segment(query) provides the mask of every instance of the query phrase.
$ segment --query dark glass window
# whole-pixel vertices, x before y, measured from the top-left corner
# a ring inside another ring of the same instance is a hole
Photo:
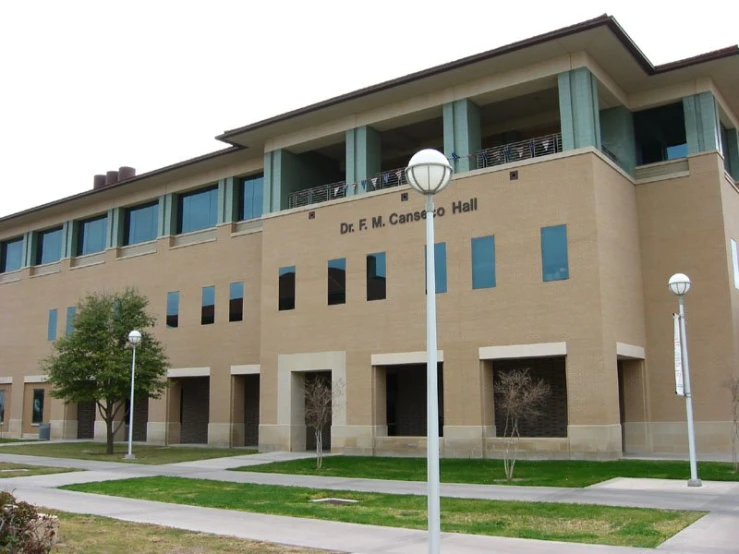
[[[78,222],[78,242],[76,255],[80,256],[103,251],[106,247],[107,237],[107,215],[93,219],[86,220]]]
[[[218,191],[217,186],[208,188],[191,193],[178,196],[177,231],[178,234],[191,232],[216,226],[217,222],[217,213]]]
[[[167,297],[166,327],[171,328],[177,328],[179,320],[179,292],[175,291],[176,292],[168,292]]]
[[[206,325],[213,324],[215,320],[215,286],[207,286],[202,288],[201,320],[201,325]]]
[[[726,127],[722,124],[720,124],[720,144],[721,152],[723,156],[724,160],[724,167],[726,172],[731,172],[730,161],[731,156],[729,152],[728,131]]]
[[[688,153],[683,105],[681,102],[641,111],[634,114],[634,122],[637,150],[637,165],[647,164],[686,157]]]
[[[472,288],[476,289],[491,288],[496,286],[495,255],[495,247],[494,236],[473,238],[471,242],[472,270]]]
[[[434,246],[435,268],[435,275],[436,293],[443,293],[447,292],[447,278],[446,255],[446,243],[436,243]],[[426,250],[424,246],[424,253],[425,265],[426,263]]]
[[[76,313],[76,307],[72,306],[67,308],[66,315],[66,328],[65,332],[68,337],[73,332],[74,326],[74,320]]]
[[[240,179],[238,189],[238,203],[237,220],[246,220],[261,217],[263,212],[263,194],[264,180],[263,175],[257,175]]]
[[[44,399],[45,393],[44,389],[33,389],[32,419],[32,424],[39,424],[43,422],[43,417]]]
[[[5,392],[4,390],[0,390],[0,424],[4,423],[5,403]]]
[[[327,285],[328,305],[346,304],[346,258],[328,260]]]
[[[129,208],[125,210],[124,226],[124,245],[130,245],[154,240],[157,238],[158,214],[158,202],[145,205]]]
[[[278,308],[280,311],[285,310],[290,310],[295,309],[296,295],[296,266],[291,266],[287,267],[279,268],[279,289]]]
[[[366,261],[367,285],[367,300],[369,301],[386,299],[386,252],[376,253],[367,255]]]
[[[230,284],[229,295],[229,322],[243,321],[244,282],[236,282]]]
[[[57,313],[57,309],[50,309],[48,314],[47,333],[47,340],[52,341],[56,339],[57,327],[57,319],[58,315]]]
[[[569,278],[568,253],[567,236],[566,225],[557,225],[559,226],[545,227],[541,229],[541,242],[543,277],[543,281],[548,281],[565,280]]]
[[[62,244],[62,227],[37,233],[36,244],[37,248],[35,264],[38,265],[55,262],[61,258]]]
[[[0,243],[0,273],[15,271],[20,269],[23,264],[23,239],[21,238]]]

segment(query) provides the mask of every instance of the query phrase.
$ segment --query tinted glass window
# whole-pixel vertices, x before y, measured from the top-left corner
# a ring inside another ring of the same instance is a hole
[[[446,243],[438,243],[434,245],[435,269],[435,277],[436,293],[443,293],[447,292],[447,278],[446,255]],[[424,257],[426,260],[426,251],[424,246]]]
[[[496,286],[495,259],[495,244],[493,235],[485,237],[473,238],[471,242],[472,272],[472,289],[492,288]]]
[[[66,328],[65,332],[68,337],[73,331],[74,327],[74,320],[76,313],[76,307],[72,306],[67,308],[66,315]]]
[[[37,233],[37,249],[35,262],[38,265],[55,262],[61,258],[62,242],[62,227]]]
[[[216,226],[217,222],[217,206],[218,192],[217,187],[210,187],[210,188],[187,194],[180,195],[178,199],[178,218],[177,233],[187,233]]]
[[[42,389],[34,389],[33,392],[32,417],[32,424],[39,424],[43,422],[43,415],[44,401],[45,391]]]
[[[637,164],[641,165],[685,157],[688,153],[683,105],[681,101],[677,103],[641,111],[634,114],[634,125],[637,148]]]
[[[327,285],[328,301],[328,305],[344,304],[346,301],[346,258],[329,260],[328,265],[328,280]]]
[[[366,264],[367,282],[366,286],[367,300],[369,301],[386,299],[386,253],[382,252],[367,255]]]
[[[0,243],[0,273],[15,271],[21,268],[23,264],[23,238],[17,239]]]
[[[243,309],[244,287],[243,282],[230,283],[229,296],[229,322],[243,321]]]
[[[237,220],[244,220],[261,217],[263,212],[263,195],[264,179],[262,175],[249,177],[239,180],[238,209]]]
[[[155,240],[157,237],[158,215],[158,203],[156,203],[126,209],[125,213],[124,234],[124,245],[130,245]]]
[[[57,325],[57,309],[49,309],[47,328],[47,338],[50,342],[56,339]]]
[[[215,316],[215,286],[207,286],[202,288],[201,322],[202,325],[214,324]]]
[[[97,218],[78,222],[78,246],[76,255],[83,255],[95,253],[105,250],[107,234],[107,216]]]
[[[566,225],[560,225],[558,226],[546,227],[541,229],[541,242],[543,277],[543,281],[565,280],[569,278],[568,255],[568,251]]]
[[[179,319],[179,292],[169,292],[167,295],[167,305],[166,326],[169,328],[177,328]]]
[[[295,308],[296,294],[296,266],[287,266],[279,269],[279,289],[278,310],[291,310]]]
[[[729,142],[728,135],[728,131],[726,127],[722,124],[720,124],[720,144],[721,152],[723,156],[724,160],[724,165],[725,171],[729,172],[731,171],[730,164]]]
[[[5,409],[5,392],[4,390],[0,390],[0,423],[1,425],[4,421]]]

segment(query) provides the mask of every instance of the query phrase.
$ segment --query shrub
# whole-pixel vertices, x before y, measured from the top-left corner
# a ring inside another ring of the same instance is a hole
[[[0,554],[49,554],[56,539],[57,530],[56,517],[38,513],[35,507],[25,502],[18,502],[10,492],[2,491],[0,495]]]

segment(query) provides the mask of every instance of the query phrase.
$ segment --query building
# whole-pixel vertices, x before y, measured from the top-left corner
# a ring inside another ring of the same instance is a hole
[[[672,314],[678,305],[666,286],[670,274],[686,272],[695,283],[687,302],[698,454],[728,452],[731,442],[731,403],[721,384],[739,372],[739,144],[739,48],[734,47],[654,67],[611,16],[603,17],[381,84],[221,134],[227,149],[140,175],[127,167],[96,177],[92,190],[0,219],[0,392],[3,434],[14,437],[36,436],[39,423],[51,423],[52,438],[88,438],[103,433],[90,405],[66,405],[52,398],[37,362],[49,353],[51,342],[72,325],[76,301],[87,292],[135,285],[148,296],[172,364],[165,398],[135,403],[135,438],[152,443],[201,443],[298,450],[312,446],[304,424],[302,389],[307,378],[343,383],[327,439],[335,453],[422,455],[425,451],[425,321],[423,200],[405,185],[403,169],[413,153],[425,146],[442,150],[454,164],[455,179],[437,199],[436,243],[442,455],[469,457],[496,456],[502,447],[493,391],[497,374],[525,367],[553,387],[544,417],[526,426],[522,447],[541,456],[614,458],[626,452],[664,453],[688,450],[684,401],[675,394]]]

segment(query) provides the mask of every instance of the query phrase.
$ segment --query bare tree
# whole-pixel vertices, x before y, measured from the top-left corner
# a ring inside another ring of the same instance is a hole
[[[735,377],[724,383],[723,387],[729,390],[731,396],[732,412],[732,419],[733,423],[732,432],[732,459],[734,467],[734,473],[739,472],[739,377]]]
[[[503,434],[505,441],[503,461],[506,479],[510,482],[513,478],[515,465],[517,459],[520,436],[519,426],[521,421],[532,420],[541,415],[541,405],[551,393],[550,386],[541,380],[535,382],[531,377],[528,369],[517,369],[501,373],[495,387],[496,402],[499,409],[505,416],[505,426]]]
[[[343,393],[344,386],[342,380],[332,384],[331,379],[316,378],[305,379],[304,393],[305,403],[305,424],[312,429],[315,435],[316,447],[316,469],[321,470],[323,459],[323,433],[325,428],[331,421],[336,401]]]

